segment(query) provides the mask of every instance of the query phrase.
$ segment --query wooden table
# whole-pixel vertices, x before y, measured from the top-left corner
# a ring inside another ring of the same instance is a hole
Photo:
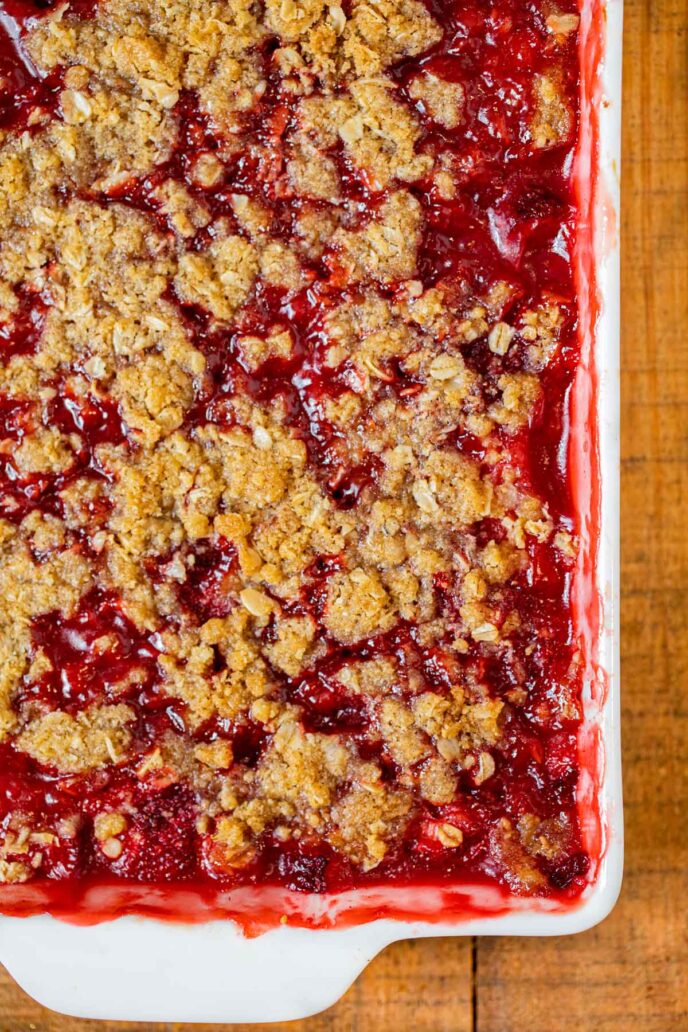
[[[598,928],[577,937],[548,940],[435,940],[396,944],[383,952],[334,1009],[308,1021],[270,1028],[301,1032],[465,1032],[678,1032],[688,1029],[688,939],[685,920],[688,895],[688,690],[688,132],[688,17],[683,0],[627,0],[625,34],[623,196],[623,404],[622,465],[624,509],[622,531],[623,561],[622,652],[627,863],[622,897],[612,916]],[[0,1032],[169,1032],[182,1026],[100,1023],[60,1017],[31,1002],[0,969]]]

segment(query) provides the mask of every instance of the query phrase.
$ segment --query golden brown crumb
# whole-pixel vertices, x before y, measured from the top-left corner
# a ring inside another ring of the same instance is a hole
[[[538,74],[534,78],[535,111],[532,128],[533,141],[536,148],[541,149],[557,145],[565,141],[571,132],[573,121],[572,114],[556,75]]]
[[[463,842],[463,833],[460,828],[447,822],[442,822],[437,829],[437,836],[442,845],[446,848],[458,848]]]
[[[109,764],[120,763],[125,757],[132,736],[127,725],[136,717],[134,711],[124,704],[111,706],[93,707],[79,713],[76,718],[57,710],[33,721],[17,736],[16,743],[18,749],[26,753],[43,765],[54,767],[64,773],[79,773]]]
[[[351,280],[376,279],[384,283],[410,279],[416,271],[416,253],[420,240],[421,214],[419,202],[406,192],[399,191],[391,195],[380,209],[379,217],[360,230],[350,231],[340,229],[334,234],[333,242],[338,251],[338,258]]]
[[[32,877],[33,872],[30,866],[20,861],[8,861],[0,858],[0,884],[11,884],[22,883],[28,880]]]
[[[406,793],[389,789],[377,784],[354,787],[332,810],[333,829],[330,835],[330,841],[349,856],[365,870],[372,870],[383,860],[389,848],[389,844],[409,820],[411,813],[411,799]]]
[[[127,828],[127,821],[124,815],[118,812],[102,812],[97,814],[94,820],[94,833],[96,838],[103,842],[114,837],[121,835]]]
[[[376,631],[387,629],[392,623],[393,615],[389,608],[389,598],[378,576],[373,572],[367,572],[359,567],[347,574],[339,574],[330,579],[328,599],[324,616],[324,623],[329,632],[341,642],[351,642],[369,635]]]
[[[210,743],[196,746],[194,752],[195,757],[202,763],[214,769],[225,769],[231,767],[233,760],[233,754],[231,743],[225,740],[218,739]]]
[[[448,129],[454,128],[459,125],[462,119],[462,111],[464,99],[464,87],[459,83],[447,81],[431,73],[423,73],[412,80],[409,89],[409,95],[415,100],[421,102],[423,108],[433,120]]]
[[[185,254],[180,261],[179,272],[175,280],[175,285],[182,298],[206,308],[219,320],[230,319],[238,307],[247,297],[258,271],[258,260],[251,245],[241,237],[231,236],[213,243],[205,254]]]

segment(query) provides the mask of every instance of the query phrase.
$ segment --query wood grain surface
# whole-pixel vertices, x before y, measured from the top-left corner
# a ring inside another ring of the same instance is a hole
[[[269,1028],[273,1032],[468,1032],[685,1032],[688,1028],[688,832],[688,513],[688,53],[686,0],[627,0],[625,14],[624,127],[622,239],[623,260],[622,451],[622,642],[624,766],[627,861],[621,900],[610,918],[595,930],[571,938],[450,940],[398,943],[383,952],[335,1007],[315,1019]],[[0,968],[0,1032],[173,1032],[182,1026],[92,1022],[60,1017],[30,1001]],[[251,1026],[231,1026],[238,1032]]]

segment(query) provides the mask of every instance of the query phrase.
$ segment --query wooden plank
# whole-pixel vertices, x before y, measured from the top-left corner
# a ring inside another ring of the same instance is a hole
[[[685,707],[688,678],[688,546],[684,515],[688,497],[688,354],[684,328],[688,319],[688,262],[686,206],[688,202],[686,8],[679,0],[630,0],[626,3],[623,186],[622,534],[623,562],[622,646],[624,766],[627,855],[624,887],[618,908],[600,928],[570,939],[523,941],[484,940],[479,944],[477,970],[477,1026],[480,1032],[573,1031],[618,1032],[622,1029],[663,1032],[688,1028],[686,911],[688,847],[684,816],[687,808],[688,714]]]

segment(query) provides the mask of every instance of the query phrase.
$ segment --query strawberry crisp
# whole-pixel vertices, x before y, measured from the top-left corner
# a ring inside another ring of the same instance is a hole
[[[369,885],[491,884],[506,894],[576,898],[585,886],[590,860],[582,843],[576,798],[583,673],[569,593],[578,550],[567,446],[569,394],[580,356],[572,255],[578,221],[571,174],[578,129],[578,14],[574,0],[114,0],[52,3],[5,0],[0,6],[0,883],[0,901],[24,882],[58,893],[95,885],[273,886],[320,895]]]

